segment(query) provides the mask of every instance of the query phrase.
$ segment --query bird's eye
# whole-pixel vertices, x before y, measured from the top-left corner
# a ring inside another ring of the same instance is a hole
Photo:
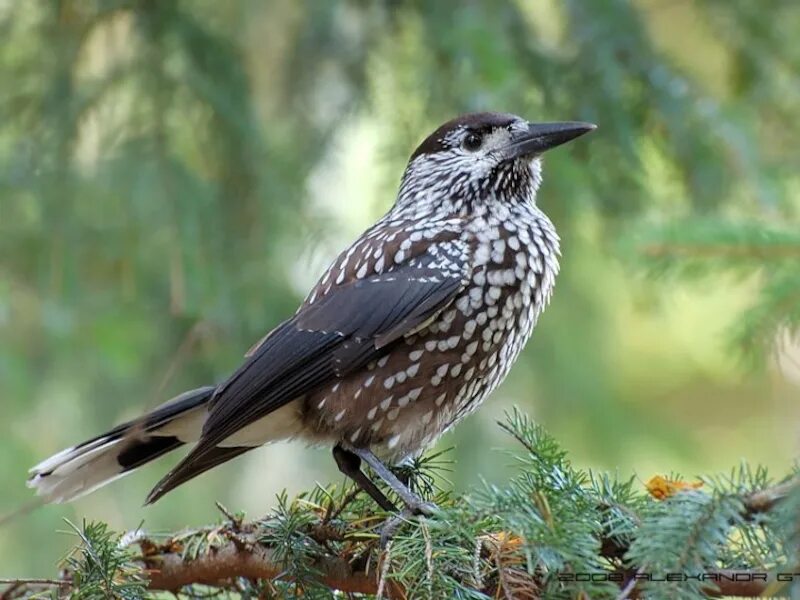
[[[463,139],[463,147],[467,150],[471,152],[477,151],[481,147],[482,143],[482,137],[478,134],[474,133],[470,133]]]

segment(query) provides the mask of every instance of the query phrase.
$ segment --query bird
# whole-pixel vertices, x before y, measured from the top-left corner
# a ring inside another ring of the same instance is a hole
[[[145,500],[147,504],[204,472],[266,443],[294,439],[331,448],[337,467],[388,512],[398,508],[361,468],[365,462],[411,512],[424,512],[427,506],[391,468],[420,454],[480,405],[505,378],[550,300],[559,270],[560,242],[554,225],[536,203],[542,176],[542,153],[596,129],[594,124],[577,121],[536,123],[508,113],[485,112],[460,115],[437,128],[411,153],[393,206],[334,260],[293,315],[275,327],[247,352],[241,366],[222,382],[187,391],[141,417],[49,457],[31,469],[28,483],[46,502],[66,502],[86,494],[182,446],[194,444],[188,454],[157,483]]]

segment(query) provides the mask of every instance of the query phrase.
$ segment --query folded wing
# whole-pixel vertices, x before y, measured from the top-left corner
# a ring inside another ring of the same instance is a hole
[[[181,483],[224,461],[249,449],[244,447],[237,452],[219,446],[226,438],[291,401],[355,370],[385,354],[394,343],[423,326],[451,303],[466,282],[465,264],[451,264],[447,270],[429,266],[423,256],[412,264],[402,265],[390,272],[361,279],[354,279],[334,289],[315,302],[304,306],[296,315],[279,326],[253,350],[244,364],[216,390],[200,440],[188,456],[159,482],[147,499],[152,502]]]

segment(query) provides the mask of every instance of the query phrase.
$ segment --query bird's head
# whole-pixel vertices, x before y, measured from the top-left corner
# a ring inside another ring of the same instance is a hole
[[[412,154],[402,180],[397,206],[427,210],[472,211],[489,201],[513,202],[533,200],[541,179],[540,154],[595,129],[595,125],[583,122],[532,123],[512,114],[500,113],[472,113],[458,117],[443,124],[424,140]]]

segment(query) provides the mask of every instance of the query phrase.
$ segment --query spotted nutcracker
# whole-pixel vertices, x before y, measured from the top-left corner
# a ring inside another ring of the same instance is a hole
[[[294,315],[273,329],[249,352],[240,368],[221,384],[189,391],[134,421],[50,457],[33,468],[28,484],[48,501],[63,502],[81,496],[186,443],[197,442],[187,456],[154,487],[147,499],[148,503],[207,470],[265,443],[292,438],[332,446],[337,465],[388,511],[396,507],[359,468],[363,459],[411,510],[422,510],[423,504],[383,463],[395,464],[420,453],[478,406],[500,384],[529,338],[539,315],[549,301],[558,270],[559,239],[551,222],[534,200],[541,180],[541,153],[595,129],[593,124],[578,122],[533,124],[511,114],[480,113],[461,116],[442,125],[417,147],[407,165],[394,206],[335,260]]]

